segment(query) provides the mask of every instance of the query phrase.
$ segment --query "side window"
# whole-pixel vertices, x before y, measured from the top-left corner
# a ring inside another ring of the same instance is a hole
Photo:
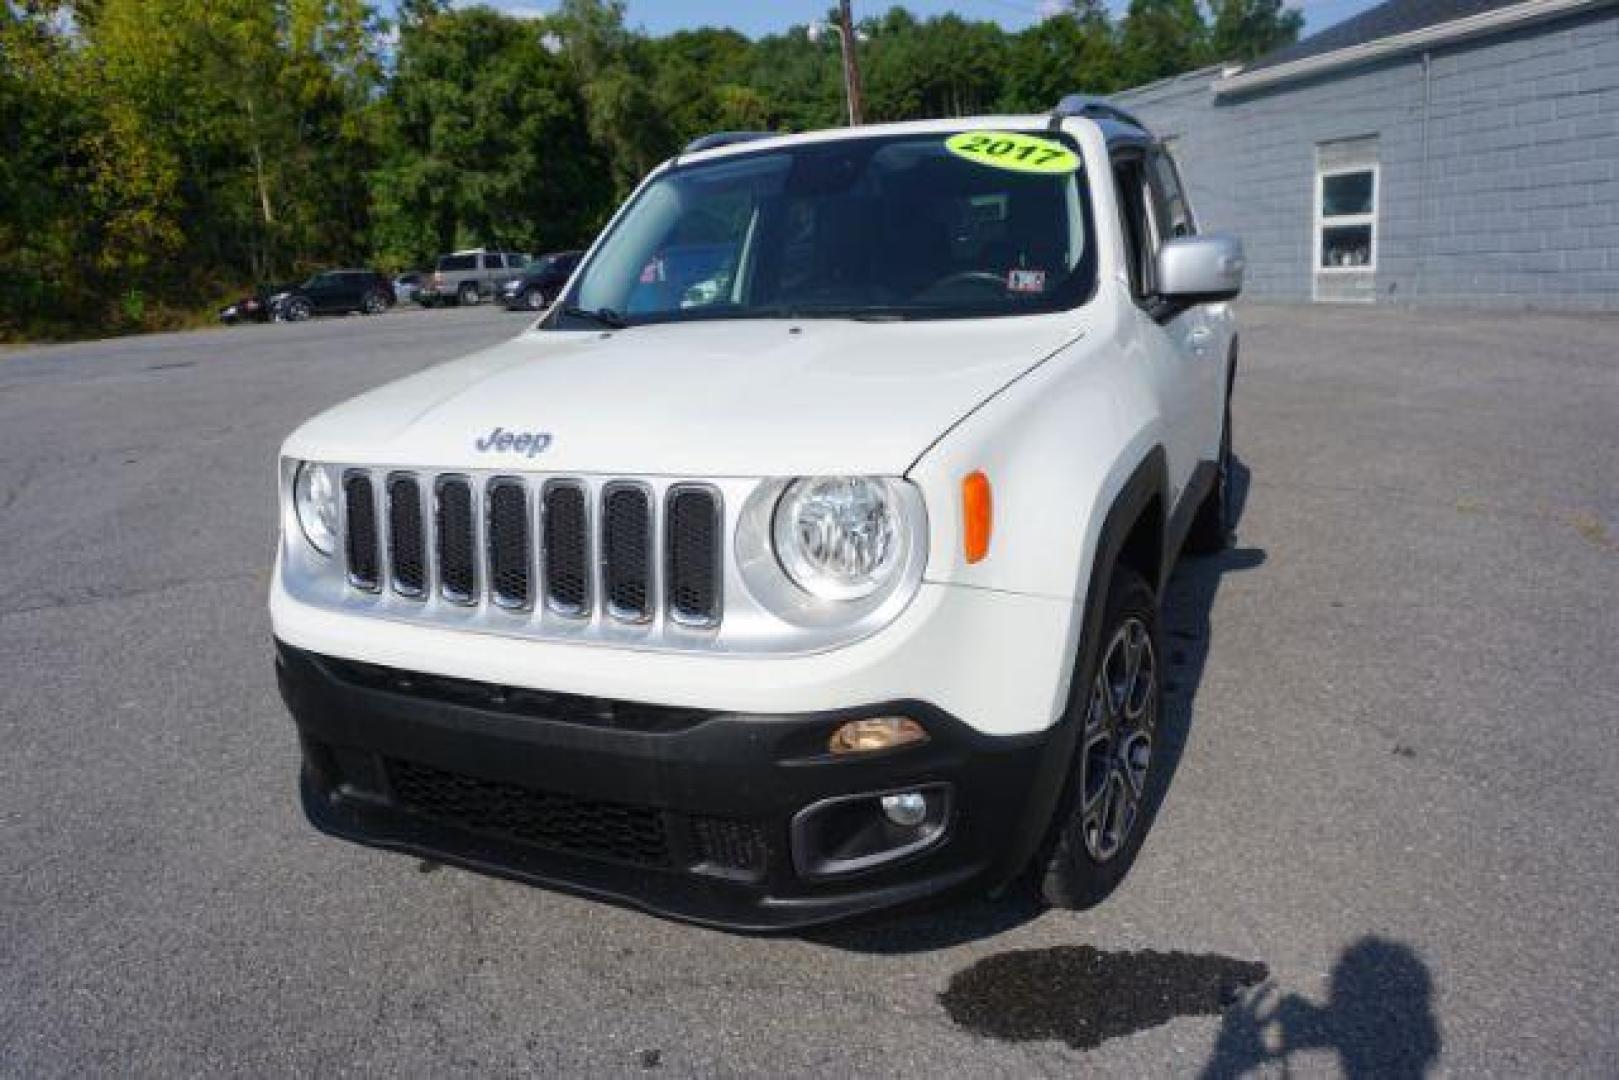
[[[1137,155],[1115,159],[1113,165],[1115,185],[1119,194],[1119,210],[1124,237],[1132,294],[1140,304],[1155,296],[1154,256],[1156,249],[1147,207],[1147,186],[1143,172],[1143,160]]]
[[[1148,178],[1159,235],[1162,240],[1194,235],[1195,225],[1176,168],[1168,153],[1161,148],[1155,148],[1148,157]]]
[[[501,264],[500,257],[495,254],[484,254],[482,257],[482,267],[485,269],[501,269]]]

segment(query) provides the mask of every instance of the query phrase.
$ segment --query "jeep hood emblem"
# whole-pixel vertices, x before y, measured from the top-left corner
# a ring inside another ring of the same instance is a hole
[[[511,453],[530,458],[545,452],[554,439],[550,432],[542,431],[509,431],[497,425],[487,436],[474,438],[474,449],[480,453]]]

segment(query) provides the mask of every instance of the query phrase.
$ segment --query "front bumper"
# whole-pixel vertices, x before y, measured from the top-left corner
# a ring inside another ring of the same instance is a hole
[[[749,930],[787,929],[821,923],[958,889],[993,887],[1019,872],[1043,837],[1070,760],[1072,732],[1062,723],[1036,734],[997,737],[979,733],[934,706],[912,701],[795,715],[763,715],[640,705],[433,676],[321,656],[277,642],[280,688],[300,730],[304,759],[301,787],[305,810],[315,827],[339,837],[706,924]],[[949,792],[945,829],[927,848],[860,872],[818,876],[792,823],[802,810],[825,800],[920,788]],[[849,759],[827,755],[826,740],[835,726],[853,717],[898,714],[918,718],[931,735],[924,745]]]

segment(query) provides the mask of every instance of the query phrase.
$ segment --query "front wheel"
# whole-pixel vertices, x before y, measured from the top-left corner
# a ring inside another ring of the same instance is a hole
[[[478,303],[480,296],[477,285],[471,282],[461,284],[457,294],[458,305],[469,306]]]
[[[288,301],[283,307],[283,316],[285,321],[292,322],[304,321],[310,318],[313,313],[312,305],[307,299],[297,298]]]
[[[530,287],[524,291],[522,298],[524,307],[531,311],[540,311],[545,305],[546,301],[543,291],[537,287]]]
[[[1163,681],[1156,597],[1150,585],[1130,567],[1116,567],[1109,584],[1098,647],[1073,698],[1078,730],[1070,775],[1039,879],[1042,898],[1054,907],[1087,909],[1103,901],[1124,880],[1151,824],[1153,769],[1163,756],[1157,752]]]
[[[362,300],[362,312],[367,315],[379,315],[387,309],[387,301],[380,291],[374,290],[366,293]]]

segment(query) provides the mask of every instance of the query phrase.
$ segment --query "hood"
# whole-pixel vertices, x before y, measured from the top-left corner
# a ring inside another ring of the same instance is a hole
[[[847,473],[902,475],[936,439],[987,398],[1084,332],[1071,312],[1065,315],[881,323],[839,320],[721,321],[648,325],[614,333],[529,331],[509,342],[385,386],[320,415],[289,437],[283,453],[304,459],[399,467],[697,476],[778,476]]]

